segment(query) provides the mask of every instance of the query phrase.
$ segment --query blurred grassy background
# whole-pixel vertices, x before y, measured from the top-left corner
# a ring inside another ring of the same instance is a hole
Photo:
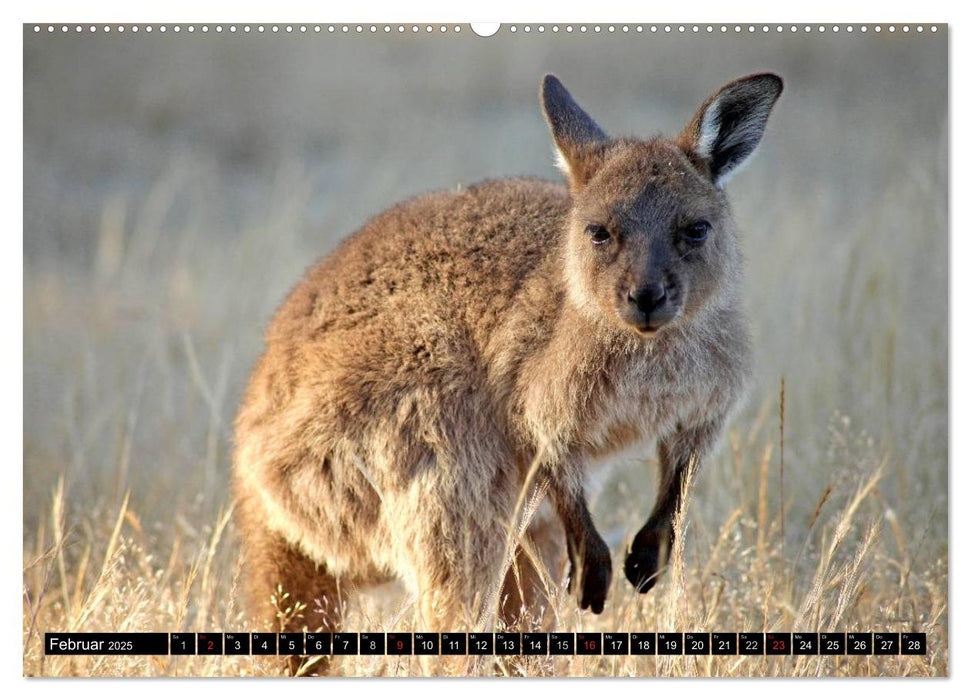
[[[676,134],[708,93],[737,76],[768,69],[782,74],[787,84],[755,160],[728,185],[747,258],[745,302],[754,330],[757,380],[732,425],[736,435],[759,434],[778,447],[779,382],[786,379],[785,482],[763,493],[772,514],[786,501],[785,541],[795,550],[806,541],[827,488],[849,487],[884,462],[879,501],[911,538],[912,568],[947,573],[948,159],[947,33],[815,33],[639,34],[520,32],[479,39],[464,24],[459,34],[318,34],[37,34],[24,34],[24,547],[48,519],[51,494],[63,474],[67,520],[78,531],[90,531],[92,513],[116,507],[127,490],[141,527],[162,542],[176,533],[210,532],[218,509],[226,504],[232,418],[269,316],[306,268],[377,211],[418,192],[511,175],[557,176],[536,95],[541,74],[554,71],[608,132],[618,135]],[[691,505],[700,528],[718,528],[741,503],[760,503],[758,464],[736,454],[751,442],[727,440],[701,473]],[[647,515],[654,495],[653,454],[625,456],[594,502],[596,519],[618,544]]]

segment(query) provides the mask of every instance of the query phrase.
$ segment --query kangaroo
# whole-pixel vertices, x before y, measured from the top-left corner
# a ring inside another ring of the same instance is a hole
[[[233,480],[253,618],[286,630],[338,630],[347,591],[396,578],[415,596],[428,631],[460,631],[493,608],[507,621],[537,606],[545,589],[542,570],[565,571],[580,608],[602,613],[611,579],[611,553],[595,526],[584,495],[585,464],[637,442],[656,441],[660,467],[657,503],[625,554],[625,577],[642,594],[652,589],[674,539],[672,524],[688,463],[708,453],[745,384],[750,364],[749,338],[740,305],[741,258],[724,185],[755,151],[783,85],[779,76],[765,73],[734,80],[710,96],[675,139],[609,138],[552,74],[543,78],[539,95],[566,186],[536,179],[505,179],[415,197],[374,217],[308,272],[274,315],[236,420]],[[536,515],[510,555],[508,534],[530,483],[551,515]],[[273,596],[283,591],[290,613],[280,615]],[[496,601],[485,595],[494,580],[503,584]]]

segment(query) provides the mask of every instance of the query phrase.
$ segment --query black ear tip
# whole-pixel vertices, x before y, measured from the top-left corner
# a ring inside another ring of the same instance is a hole
[[[561,91],[563,90],[563,86],[559,79],[554,75],[550,73],[543,76],[541,83],[541,95],[548,95],[553,92]]]
[[[546,74],[543,78],[541,82],[539,98],[542,106],[548,116],[556,106],[569,101],[569,94],[558,78],[552,74]]]
[[[774,73],[763,73],[754,77],[764,84],[766,88],[774,92],[777,96],[783,91],[784,85],[783,79],[778,75]]]
[[[724,89],[728,89],[743,86],[749,89],[753,88],[761,92],[780,94],[783,88],[783,79],[777,74],[770,72],[764,72],[749,75],[740,78],[726,85]]]

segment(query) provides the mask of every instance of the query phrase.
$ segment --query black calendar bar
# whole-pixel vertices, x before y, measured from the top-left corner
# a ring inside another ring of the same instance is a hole
[[[277,633],[263,632],[251,633],[251,642],[252,654],[257,655],[277,655],[277,647],[278,637]]]
[[[825,632],[820,634],[820,649],[819,653],[822,655],[846,655],[846,633]]]
[[[248,633],[224,633],[224,647],[226,655],[250,655],[250,643],[251,635]]]
[[[306,633],[306,653],[313,656],[320,655],[331,655],[331,640],[332,638],[330,633],[317,632],[311,633]]]
[[[362,632],[360,635],[360,649],[359,653],[362,655],[385,655],[385,635],[382,633],[366,633]]]
[[[711,633],[685,633],[684,638],[684,653],[687,655],[709,655],[711,652]]]
[[[466,633],[441,633],[441,653],[444,655],[464,655],[468,654],[468,641]]]
[[[495,654],[495,635],[492,633],[468,633],[468,653],[471,655],[491,655]]]
[[[501,632],[495,634],[495,641],[496,653],[500,655],[517,655],[521,654],[522,645],[521,644],[521,633]]]
[[[711,634],[708,632],[684,632],[684,653],[690,656],[706,656],[711,653]]]
[[[684,633],[661,632],[657,634],[657,654],[662,655],[681,655],[684,650]]]
[[[928,653],[926,632],[797,632],[793,633],[763,632],[631,632],[555,632],[441,633],[419,632],[358,633],[344,632],[249,633],[235,632],[180,632],[176,633],[44,633],[44,646],[46,655],[401,655],[541,655],[721,655],[924,655]]]
[[[302,655],[306,652],[304,650],[305,636],[301,631],[300,633],[279,633],[278,648],[280,654],[291,655]]]
[[[795,655],[819,655],[819,633],[814,633],[798,632],[793,634],[793,649],[792,653]]]
[[[900,634],[896,633],[878,633],[874,633],[874,654],[879,655],[898,655],[900,652]]]
[[[600,655],[603,651],[603,633],[587,633],[581,632],[576,634],[576,653],[579,655]],[[551,641],[556,637],[563,633],[551,633]],[[569,637],[572,638],[573,634],[569,632]]]
[[[415,654],[420,655],[439,655],[440,651],[440,635],[437,633],[414,633],[414,644]]]
[[[926,633],[911,633],[905,632],[901,634],[901,654],[908,655],[927,655],[927,650]]]
[[[604,654],[609,655],[628,655],[630,652],[630,633],[607,632],[603,634]]]
[[[634,655],[653,655],[657,653],[657,633],[634,632],[630,634],[630,653]]]
[[[739,654],[744,655],[755,655],[760,656],[765,654],[765,634],[760,632],[743,632],[739,634]]]
[[[196,633],[170,633],[170,639],[171,655],[196,655]]]
[[[873,633],[866,633],[852,632],[847,634],[847,654],[852,655],[873,655]]]
[[[574,655],[578,653],[583,654],[600,654],[599,650],[591,651],[596,642],[592,642],[585,650],[578,650],[578,644],[582,644],[574,633],[555,632],[550,634],[550,653],[554,655]],[[584,633],[580,633],[579,637],[582,638],[586,636],[591,638],[595,636],[599,637],[601,635],[584,635]]]
[[[766,642],[765,647],[767,655],[790,655],[792,652],[792,633],[766,633]]]
[[[527,655],[539,655],[544,656],[548,654],[549,642],[549,635],[546,633],[524,633],[522,636],[522,643],[523,653]]]
[[[412,655],[412,644],[413,638],[411,633],[400,633],[394,632],[387,634],[387,653],[390,655]]]
[[[358,655],[358,633],[333,633],[333,655]]]
[[[200,633],[197,635],[198,649],[199,655],[223,655],[223,633]]]
[[[738,633],[714,632],[712,635],[712,655],[738,655]]]
[[[44,633],[44,647],[46,655],[169,655],[169,633]]]

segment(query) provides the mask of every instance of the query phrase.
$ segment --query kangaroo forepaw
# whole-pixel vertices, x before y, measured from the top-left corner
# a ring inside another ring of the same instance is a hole
[[[642,531],[635,539],[631,549],[625,560],[625,573],[628,580],[640,594],[646,593],[652,589],[660,576],[660,569],[666,563],[668,551],[670,547],[670,541],[662,532],[652,531]]]
[[[609,549],[602,541],[588,548],[582,564],[582,571],[579,584],[579,607],[584,610],[589,609],[595,614],[600,614],[603,610],[611,578],[612,568]],[[571,560],[568,590],[572,593],[577,589],[576,564]]]

